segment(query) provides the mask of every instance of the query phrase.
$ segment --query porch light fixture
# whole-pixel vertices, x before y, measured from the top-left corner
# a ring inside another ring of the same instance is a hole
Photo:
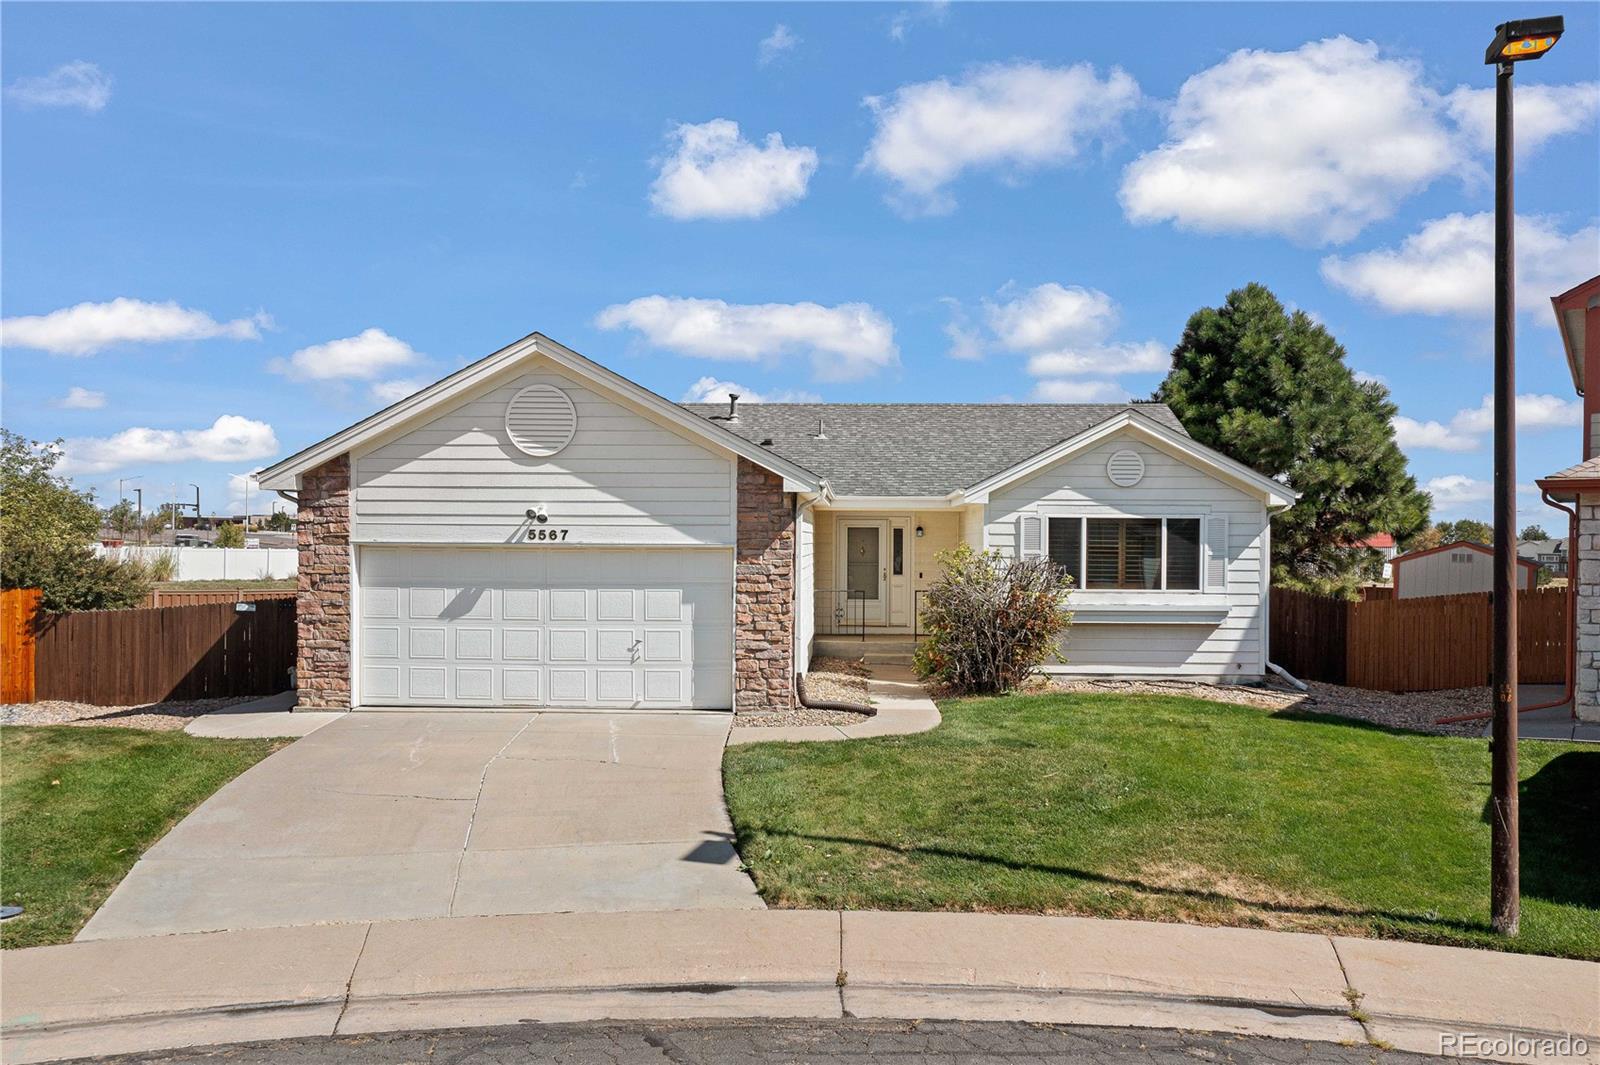
[[[915,535],[918,539],[924,537],[924,529],[922,525],[918,524],[915,529]]]

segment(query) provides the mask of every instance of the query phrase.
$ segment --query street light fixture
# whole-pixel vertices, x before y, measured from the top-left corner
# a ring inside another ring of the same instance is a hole
[[[1491,924],[1496,931],[1511,937],[1518,933],[1520,920],[1519,834],[1517,732],[1517,587],[1515,461],[1513,116],[1512,77],[1515,62],[1540,58],[1551,49],[1564,30],[1564,18],[1556,16],[1501,23],[1485,54],[1485,64],[1497,66],[1495,173],[1494,470],[1494,556],[1492,673]]]

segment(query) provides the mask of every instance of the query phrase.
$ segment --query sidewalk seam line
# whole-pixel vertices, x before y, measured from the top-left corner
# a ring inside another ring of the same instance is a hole
[[[359,949],[346,983],[345,991],[338,1015],[335,1020],[330,1036],[335,1036],[339,1034],[339,1030],[349,1006],[352,997],[353,981],[369,940],[374,923],[369,922],[367,926]]]
[[[446,917],[456,916],[454,911],[459,890],[461,871],[467,854],[483,792],[486,786],[487,775],[492,765],[541,715],[535,712],[529,718],[484,765],[476,794],[472,800],[473,804],[466,833],[457,862],[453,878],[451,898],[447,910]]]
[[[1339,966],[1346,990],[1353,995],[1364,997],[1354,986],[1349,976],[1348,971],[1332,935],[1325,935],[1330,947]],[[1358,1024],[1370,1045],[1375,1042],[1373,1033],[1367,1022],[1356,1014],[1362,1012],[1356,1000],[1346,997],[1349,1002],[1349,1009],[1346,1014]]]
[[[838,958],[836,982],[841,1017],[847,1019],[851,1016],[846,1006],[845,993],[848,976],[845,966],[844,929],[844,911],[840,909],[837,913],[838,921]]]

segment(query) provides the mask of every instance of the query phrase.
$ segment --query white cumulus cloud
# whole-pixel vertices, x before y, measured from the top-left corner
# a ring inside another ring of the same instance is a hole
[[[1138,373],[1165,372],[1171,365],[1170,349],[1155,341],[1092,345],[1079,349],[1038,353],[1029,358],[1027,369],[1031,375],[1041,377],[1112,373]]]
[[[1494,215],[1487,212],[1470,215],[1457,213],[1429,221],[1398,245],[1343,257],[1324,257],[1320,272],[1330,284],[1392,313],[1485,317],[1493,314],[1494,252]],[[1549,322],[1548,299],[1600,271],[1600,226],[1593,224],[1567,234],[1556,219],[1542,216],[1518,216],[1515,228],[1518,308],[1537,315],[1536,321]]]
[[[1518,156],[1531,155],[1548,141],[1558,136],[1592,130],[1600,110],[1600,83],[1589,82],[1566,85],[1521,85],[1515,92],[1514,142]],[[1484,167],[1491,166],[1495,140],[1495,89],[1460,86],[1446,97],[1445,107],[1464,138],[1464,150],[1484,156]]]
[[[1029,290],[1017,298],[1004,302],[985,301],[987,320],[1000,342],[1013,351],[1027,351],[1098,340],[1109,334],[1118,319],[1115,302],[1103,292],[1078,286],[1064,286],[1050,281]]]
[[[370,393],[373,399],[384,404],[392,404],[411,395],[432,383],[417,377],[375,382],[370,386]]]
[[[1407,450],[1422,449],[1455,452],[1475,451],[1483,446],[1494,425],[1492,395],[1485,395],[1478,406],[1458,411],[1447,424],[1435,420],[1421,421],[1404,416],[1396,416],[1393,421],[1397,445]],[[1516,419],[1518,432],[1577,426],[1582,422],[1582,401],[1548,394],[1524,393],[1516,396]]]
[[[20,104],[30,107],[73,107],[92,113],[100,111],[110,102],[112,79],[94,63],[80,60],[67,63],[44,75],[18,78],[6,87],[5,94]]]
[[[1478,437],[1434,420],[1422,421],[1398,415],[1392,421],[1396,444],[1404,450],[1424,449],[1457,452],[1475,451],[1482,443]]]
[[[221,415],[207,428],[178,430],[137,427],[127,429],[108,437],[68,438],[63,444],[64,457],[58,469],[63,473],[73,475],[94,474],[141,465],[189,461],[237,462],[270,457],[278,451],[280,445],[270,424],[237,415]]]
[[[866,303],[849,303],[828,307],[813,302],[740,305],[717,299],[687,298],[653,295],[606,307],[596,318],[596,325],[604,330],[634,329],[654,346],[689,356],[736,361],[774,361],[788,355],[809,355],[815,375],[822,380],[850,380],[866,376],[898,363],[893,325],[885,315]]]
[[[416,361],[421,357],[407,343],[377,328],[368,328],[356,336],[332,341],[300,349],[287,358],[274,359],[268,364],[270,369],[297,381],[343,379],[369,380]]]
[[[1421,487],[1432,496],[1435,512],[1450,512],[1488,501],[1492,496],[1493,488],[1490,482],[1473,478],[1462,474],[1453,474],[1432,478]]]
[[[1196,231],[1277,234],[1312,243],[1345,242],[1371,223],[1389,217],[1403,198],[1459,167],[1456,133],[1443,121],[1441,98],[1424,84],[1419,63],[1381,56],[1377,44],[1340,37],[1308,43],[1293,51],[1240,50],[1184,82],[1168,115],[1166,142],[1127,166],[1119,195],[1126,214],[1135,224],[1168,221]]]
[[[1009,175],[1070,162],[1092,142],[1115,136],[1126,113],[1140,101],[1139,87],[1132,77],[1115,67],[1102,80],[1088,63],[1064,68],[1024,62],[978,66],[956,81],[945,79],[903,85],[886,97],[867,97],[863,103],[872,111],[878,126],[860,166],[894,183],[891,204],[910,214],[939,214],[954,210],[956,200],[946,187],[969,169],[992,169]]]
[[[697,125],[681,124],[670,134],[671,150],[660,162],[660,171],[650,190],[650,202],[660,213],[678,220],[707,219],[744,219],[764,217],[802,199],[819,160],[814,148],[786,146],[780,133],[770,133],[761,147],[743,139],[737,122],[719,118]]]
[[[1156,341],[1114,342],[1110,339],[1121,317],[1115,300],[1100,290],[1047,282],[1008,299],[984,301],[986,319],[1000,347],[1028,355],[1027,372],[1034,377],[1107,377],[1128,373],[1160,372],[1170,366],[1169,350]]]
[[[684,394],[680,402],[687,403],[726,403],[732,395],[739,395],[739,403],[817,403],[822,401],[820,396],[812,392],[790,390],[762,393],[751,390],[735,382],[719,380],[711,376],[703,376],[694,382]]]
[[[71,386],[65,396],[57,400],[55,404],[59,408],[88,410],[104,408],[106,402],[106,396],[104,392],[87,389],[80,386]]]
[[[1034,389],[1034,398],[1042,402],[1071,403],[1122,402],[1129,400],[1129,391],[1115,381],[1072,378],[1068,379],[1048,379],[1038,381]]]
[[[19,316],[0,320],[0,344],[42,350],[58,355],[87,356],[121,343],[153,343],[218,338],[259,339],[261,328],[270,326],[272,320],[264,314],[220,323],[205,313],[172,302],[156,303],[123,297],[102,303],[85,302],[42,315]]]
[[[758,63],[763,66],[768,65],[781,55],[796,48],[803,41],[786,24],[778,23],[769,35],[761,40],[758,45]]]
[[[939,299],[950,309],[950,317],[942,330],[951,343],[947,353],[950,358],[967,361],[980,359],[985,355],[986,345],[981,331],[973,325],[960,300],[946,296]]]

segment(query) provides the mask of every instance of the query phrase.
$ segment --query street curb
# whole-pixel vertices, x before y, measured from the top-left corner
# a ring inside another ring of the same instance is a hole
[[[515,1024],[610,1020],[775,1019],[1003,1021],[1212,1031],[1441,1053],[1443,1036],[1470,1032],[1508,1040],[1497,1060],[1600,1061],[1600,965],[1560,959],[1258,930],[1042,916],[776,910],[536,915],[319,926],[97,941],[4,952],[4,1059],[17,1065],[86,1056],[289,1038]],[[1571,1035],[1588,1041],[1582,1055],[1520,1054],[1510,1040],[1558,1040]],[[1368,983],[1359,992],[1343,973],[1341,952]]]

